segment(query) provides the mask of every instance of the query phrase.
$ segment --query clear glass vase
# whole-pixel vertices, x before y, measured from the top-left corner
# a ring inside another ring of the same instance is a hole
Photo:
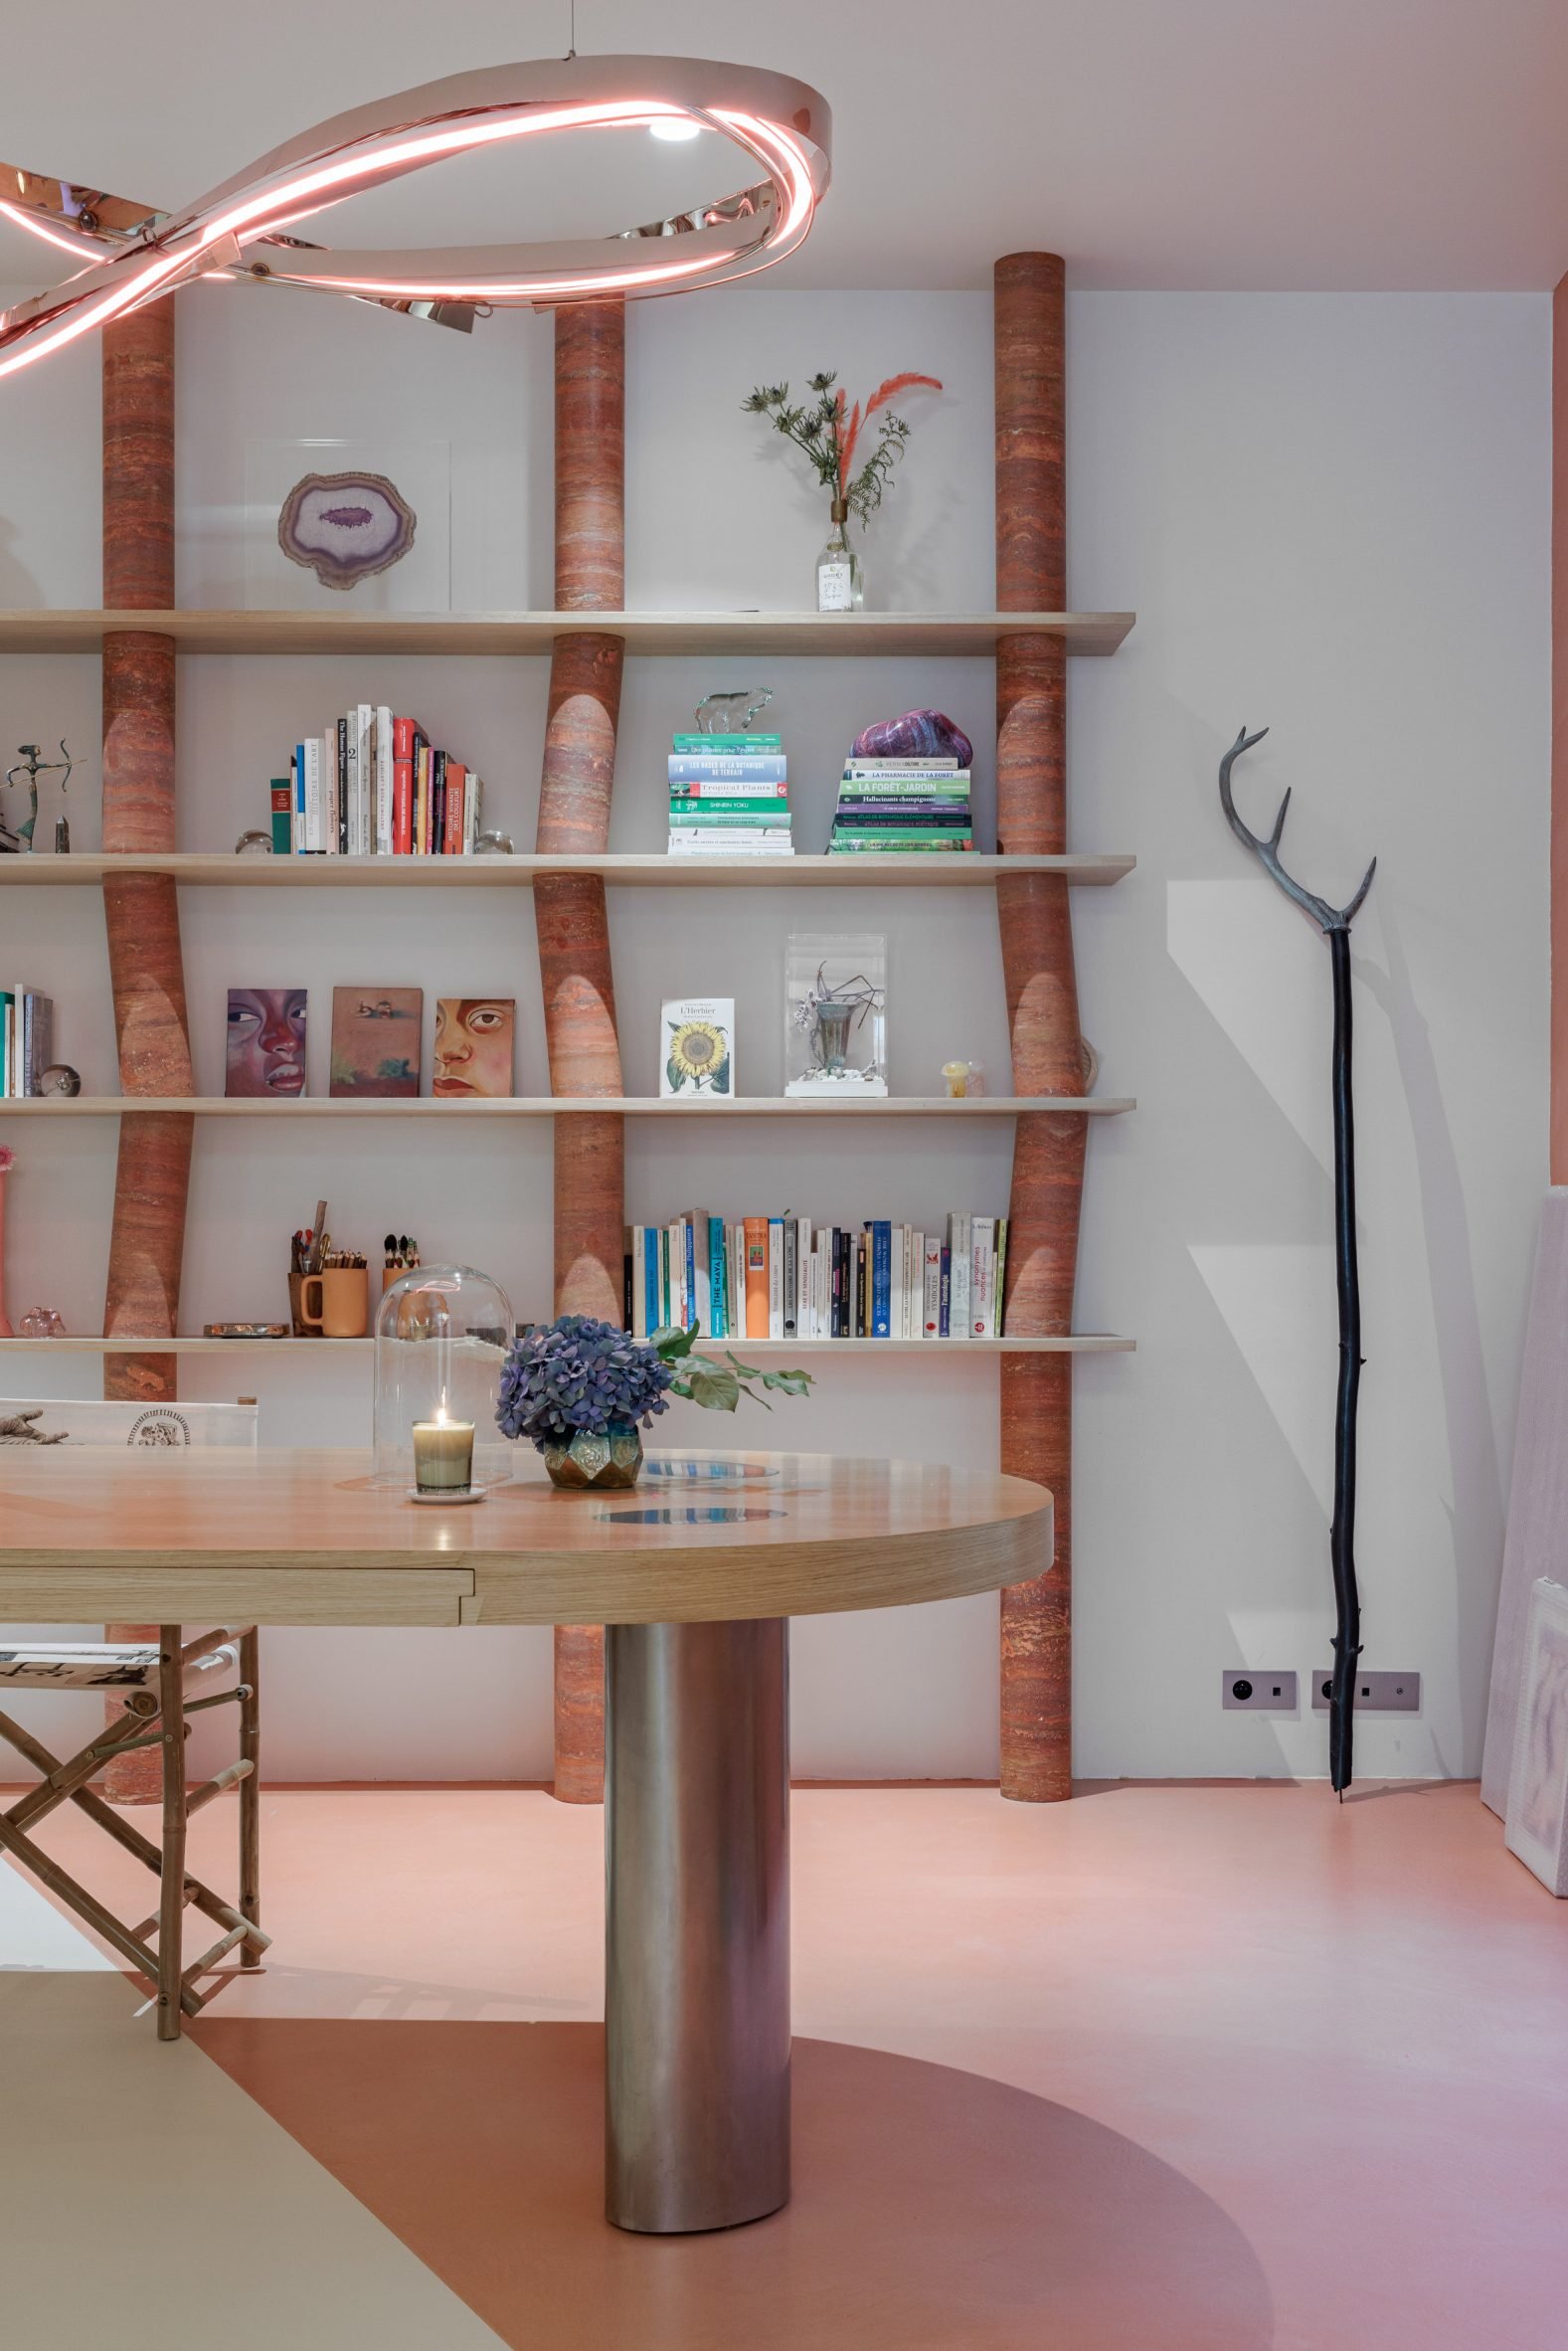
[[[847,537],[847,504],[841,500],[834,500],[830,510],[832,529],[828,540],[817,559],[816,569],[817,611],[822,612],[859,611],[864,605],[864,582],[861,564]]]

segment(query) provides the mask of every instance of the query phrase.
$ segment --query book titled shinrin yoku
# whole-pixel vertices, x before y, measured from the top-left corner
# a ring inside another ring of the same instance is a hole
[[[661,1097],[733,1097],[735,1089],[734,1060],[734,999],[679,999],[664,1001],[661,1007],[659,1092]]]

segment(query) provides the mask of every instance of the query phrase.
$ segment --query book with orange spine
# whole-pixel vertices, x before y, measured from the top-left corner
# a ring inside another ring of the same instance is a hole
[[[748,1217],[744,1220],[746,1337],[765,1339],[770,1336],[770,1283],[769,1220],[765,1217]]]

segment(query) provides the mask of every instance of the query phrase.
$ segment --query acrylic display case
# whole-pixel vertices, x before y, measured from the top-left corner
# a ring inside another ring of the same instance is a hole
[[[785,945],[785,1096],[852,1101],[887,1096],[886,1051],[887,944],[885,936],[870,934],[790,934]]]

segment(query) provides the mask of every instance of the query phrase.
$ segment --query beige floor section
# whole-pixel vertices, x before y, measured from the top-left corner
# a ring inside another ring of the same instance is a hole
[[[96,2351],[131,2342],[173,2351],[500,2351],[500,2338],[191,2041],[160,2047],[132,1986],[12,1870],[0,1866],[0,2339],[10,2351]]]

